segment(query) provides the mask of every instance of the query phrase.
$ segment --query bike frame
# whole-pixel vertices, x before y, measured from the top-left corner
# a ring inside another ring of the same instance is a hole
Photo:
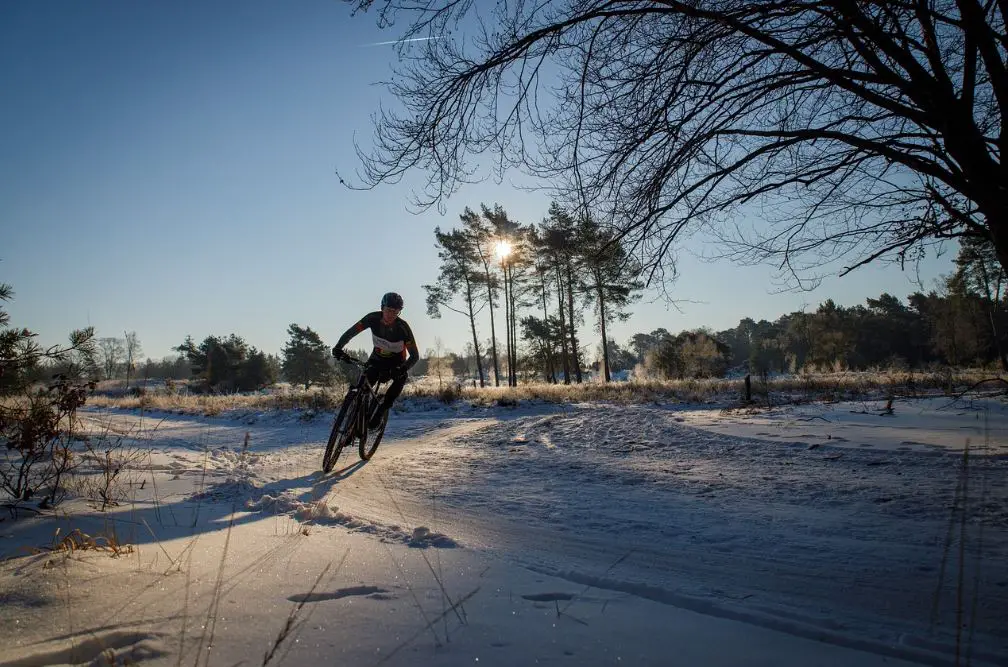
[[[371,447],[366,447],[369,434],[369,425],[372,410],[384,396],[384,392],[378,389],[388,380],[380,378],[373,386],[367,378],[367,371],[371,368],[370,364],[351,358],[342,359],[360,369],[360,375],[357,381],[348,391],[333,428],[323,461],[323,472],[329,472],[346,446],[355,440],[359,440],[359,451],[362,459],[369,459],[377,446],[384,431],[383,422]]]
[[[360,375],[357,382],[348,392],[356,392],[355,403],[353,407],[354,413],[354,432],[349,434],[347,440],[352,441],[355,437],[366,438],[371,410],[378,400],[383,397],[383,392],[379,392],[378,388],[384,383],[380,379],[375,385],[371,384],[367,377],[367,371],[370,367],[369,363],[350,358],[349,362],[359,369]]]

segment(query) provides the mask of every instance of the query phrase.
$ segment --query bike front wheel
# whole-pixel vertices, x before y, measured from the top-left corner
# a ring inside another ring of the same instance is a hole
[[[331,472],[342,450],[351,439],[355,428],[355,419],[357,407],[356,394],[348,393],[334,422],[327,444],[323,459],[322,469],[325,474]]]

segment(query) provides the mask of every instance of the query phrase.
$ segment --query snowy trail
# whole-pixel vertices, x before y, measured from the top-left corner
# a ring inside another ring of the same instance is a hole
[[[234,449],[250,433],[252,488],[244,489],[253,501],[262,489],[310,487],[354,527],[359,520],[381,537],[423,526],[470,549],[590,588],[600,589],[875,653],[941,665],[954,649],[956,567],[945,547],[958,458],[933,452],[838,448],[825,443],[774,443],[707,432],[684,423],[677,412],[650,407],[606,405],[603,418],[597,406],[551,408],[470,418],[397,415],[374,460],[362,464],[348,451],[327,479],[316,473],[329,420],[276,425],[268,419],[210,420],[173,417],[160,423],[156,446],[182,449],[181,459],[210,461],[211,478],[223,479],[235,462]],[[1004,456],[987,456],[974,459],[974,518],[984,526],[982,568],[966,562],[966,581],[975,580],[984,594],[977,612],[972,658],[1000,663],[1008,641],[1008,502]]]
[[[899,461],[880,459],[878,453],[848,452],[844,462],[846,483],[835,481],[836,454],[792,447],[767,452],[760,443],[721,436],[703,444],[703,435],[670,419],[630,443],[624,435],[618,442],[653,450],[665,440],[665,454],[641,462],[620,449],[585,457],[575,443],[610,441],[589,429],[590,416],[575,413],[497,422],[476,421],[467,428],[384,450],[383,455],[334,488],[331,495],[342,509],[388,521],[411,520],[528,567],[586,585],[629,593],[691,610],[741,620],[803,636],[885,653],[894,645],[950,651],[954,638],[947,632],[937,641],[931,634],[930,616],[938,583],[946,515],[938,500],[955,486],[954,469],[949,458],[900,454]],[[979,622],[991,630],[991,648],[1008,639],[1002,610],[1008,609],[1004,560],[986,559],[979,583],[990,594]],[[640,408],[613,408],[603,428],[621,436],[631,429],[613,424],[622,418],[640,424],[644,418]],[[954,618],[952,574],[946,571],[939,620],[947,628]],[[1003,530],[988,532],[988,545],[1004,554],[1004,502],[988,520]],[[901,492],[914,497],[904,499],[909,516],[891,510]]]

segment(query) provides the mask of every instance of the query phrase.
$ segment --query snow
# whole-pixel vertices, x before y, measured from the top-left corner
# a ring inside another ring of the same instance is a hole
[[[55,513],[0,521],[0,625],[9,639],[0,655],[0,665],[116,664],[581,665],[1008,665],[1008,405],[996,395],[966,401],[938,398],[886,401],[791,405],[767,409],[672,403],[478,406],[403,400],[371,462],[347,450],[328,477],[318,471],[332,413],[230,411],[214,417],[88,409],[84,413],[94,432],[117,432],[145,451],[142,467],[127,474],[128,501],[101,513],[82,498],[65,502]],[[130,546],[118,549],[49,550],[74,531]]]

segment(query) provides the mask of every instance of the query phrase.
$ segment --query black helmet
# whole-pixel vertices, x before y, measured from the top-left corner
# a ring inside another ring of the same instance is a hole
[[[402,296],[394,292],[387,292],[382,298],[381,303],[381,307],[387,307],[399,310],[402,310],[404,304]]]

